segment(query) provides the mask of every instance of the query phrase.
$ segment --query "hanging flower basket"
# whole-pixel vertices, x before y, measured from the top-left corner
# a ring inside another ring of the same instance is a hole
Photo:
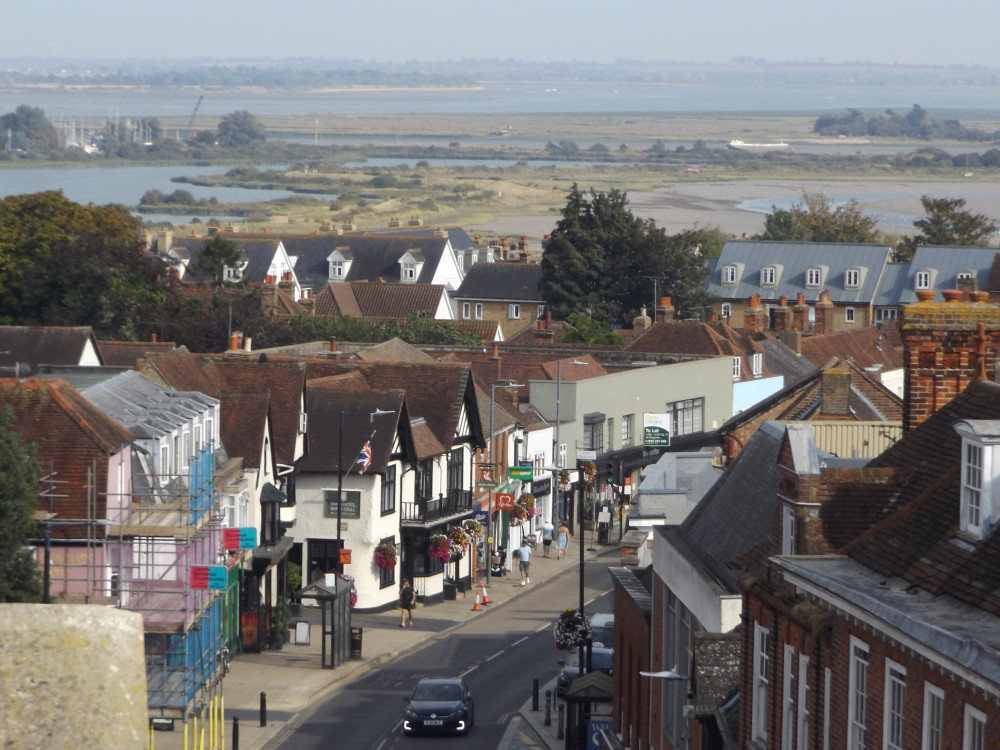
[[[462,525],[463,528],[470,538],[470,540],[477,541],[483,537],[484,533],[484,528],[482,524],[474,519],[466,519]]]
[[[564,469],[559,472],[559,485],[566,488],[570,483],[570,474],[568,470]]]
[[[522,505],[516,502],[510,513],[510,527],[518,527],[524,524],[530,518],[529,511]]]
[[[528,493],[523,495],[518,499],[517,503],[523,505],[527,509],[531,511],[533,517],[536,504],[535,495]]]
[[[587,484],[592,484],[596,476],[596,464],[593,462],[586,461],[588,462],[583,462],[581,466],[584,479]]]
[[[559,617],[554,624],[553,633],[556,647],[562,650],[572,650],[587,644],[592,639],[592,630],[589,618],[576,609],[567,609]]]
[[[444,534],[434,534],[430,536],[428,544],[428,554],[433,558],[443,563],[449,562],[451,558],[451,546],[449,538]]]
[[[395,545],[387,543],[381,543],[375,547],[375,560],[376,564],[379,569],[395,569],[397,562],[397,554]]]
[[[338,574],[339,578],[349,583],[351,588],[351,606],[352,610],[356,606],[358,594],[355,584],[355,580],[352,576],[345,574]]]

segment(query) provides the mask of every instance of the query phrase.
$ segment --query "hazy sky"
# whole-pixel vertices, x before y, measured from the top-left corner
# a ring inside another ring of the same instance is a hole
[[[621,57],[648,60],[724,62],[745,55],[776,61],[857,61],[1000,66],[1000,3],[996,0],[823,0],[617,0],[486,0],[237,0],[181,0],[124,3],[120,0],[7,0],[0,16],[0,57],[147,58],[211,57],[216,59],[309,57],[377,61],[441,61],[468,58],[510,58],[531,61],[593,60],[606,63]]]

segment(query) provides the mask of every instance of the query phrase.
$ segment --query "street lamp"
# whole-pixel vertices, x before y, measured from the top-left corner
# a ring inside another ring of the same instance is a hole
[[[560,429],[561,375],[562,360],[557,360],[557,379],[556,402],[555,446],[553,453],[553,464],[558,467],[565,468],[559,454],[560,446]],[[560,499],[558,487],[558,476],[554,478],[555,496],[557,501]],[[577,365],[583,365],[587,363],[577,360],[573,360],[568,364]],[[558,510],[564,512],[560,502]]]
[[[370,412],[350,412],[342,409],[339,414],[338,455],[338,477],[337,500],[337,547],[339,557],[342,544],[342,499],[344,470],[343,463],[343,431],[345,414],[350,415],[358,415],[367,414],[372,424],[375,416],[394,414],[394,411],[377,409]],[[343,573],[343,565],[338,556],[338,570]]]
[[[492,460],[493,435],[494,429],[495,394],[497,388],[507,389],[523,387],[523,384],[511,383],[505,384],[491,384],[490,419],[490,427],[487,445],[487,465],[494,469],[494,482],[488,489],[487,543],[485,567],[486,571],[486,583],[490,585],[491,579],[492,557],[492,506],[493,490],[497,475]]]

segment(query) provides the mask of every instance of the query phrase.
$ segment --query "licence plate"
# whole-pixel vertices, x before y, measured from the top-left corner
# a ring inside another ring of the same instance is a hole
[[[424,725],[433,726],[439,726],[443,725],[443,720],[439,719],[428,719],[424,721]]]

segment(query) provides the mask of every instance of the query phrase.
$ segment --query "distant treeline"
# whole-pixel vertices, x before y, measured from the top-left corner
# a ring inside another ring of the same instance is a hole
[[[472,86],[475,82],[467,76],[430,74],[416,71],[364,69],[346,70],[308,70],[289,68],[238,66],[210,66],[199,68],[156,71],[106,71],[98,74],[0,71],[0,87],[37,84],[146,86],[155,88],[174,87],[232,87],[253,86],[270,88],[307,89],[354,86],[393,86],[408,87],[431,86]]]
[[[820,134],[834,136],[906,137],[927,140],[940,139],[984,142],[1000,140],[1000,131],[990,132],[965,127],[957,120],[933,120],[918,103],[908,112],[903,115],[890,109],[881,114],[868,116],[856,109],[849,110],[846,115],[821,115],[815,122],[814,131]]]

